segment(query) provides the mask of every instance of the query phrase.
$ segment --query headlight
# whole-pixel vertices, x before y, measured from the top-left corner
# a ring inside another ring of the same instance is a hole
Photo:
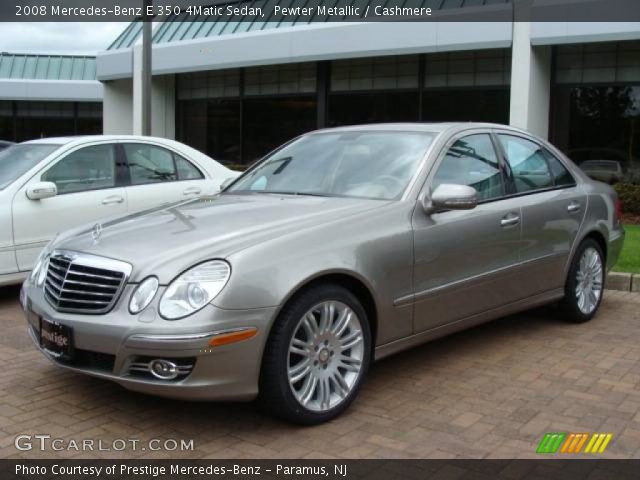
[[[159,283],[158,279],[152,276],[147,278],[139,284],[132,294],[131,297],[129,307],[130,313],[137,314],[146,308],[152,301],[158,289]]]
[[[185,317],[201,309],[217,296],[225,286],[229,278],[231,269],[227,262],[220,260],[212,260],[198,265],[185,272],[172,281],[162,296],[159,307],[160,314],[165,318],[173,320]]]
[[[29,277],[30,282],[35,282],[38,287],[42,286],[46,277],[47,270],[48,266],[48,259],[50,255],[53,243],[57,237],[57,234],[44,248],[40,253],[36,260],[35,265]]]

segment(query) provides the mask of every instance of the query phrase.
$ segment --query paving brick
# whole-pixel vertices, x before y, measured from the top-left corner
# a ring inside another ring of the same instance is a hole
[[[135,394],[112,383],[66,372],[47,361],[33,347],[25,334],[24,320],[17,303],[17,289],[0,289],[0,321],[4,328],[0,341],[0,358],[6,365],[0,375],[0,458],[221,458],[536,458],[535,449],[545,431],[612,432],[615,436],[603,456],[610,458],[640,457],[640,293],[607,290],[601,309],[595,320],[579,326],[554,319],[552,309],[543,309],[512,316],[425,345],[384,360],[374,365],[358,399],[342,417],[326,424],[310,428],[289,425],[262,414],[251,404],[188,403]],[[73,451],[18,452],[13,445],[16,434],[45,434],[69,440],[90,439],[111,445],[115,439],[137,439],[144,445],[151,439],[193,440],[194,451],[157,451],[141,450],[77,452]]]

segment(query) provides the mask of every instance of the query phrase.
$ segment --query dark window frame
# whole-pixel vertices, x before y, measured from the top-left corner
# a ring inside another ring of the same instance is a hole
[[[45,171],[39,174],[39,181],[52,181],[43,179],[44,175],[61,162],[65,160],[68,156],[84,149],[99,146],[110,146],[113,154],[114,170],[114,185],[112,186],[82,190],[71,192],[58,192],[55,196],[70,195],[95,191],[100,191],[120,188],[126,185],[120,183],[122,179],[120,170],[118,164],[118,154],[115,143],[99,143],[97,144],[84,145],[70,152],[66,153],[61,157],[55,160],[53,164],[47,166]]]
[[[503,199],[514,198],[529,195],[563,189],[574,188],[578,185],[572,172],[557,155],[553,155],[570,174],[575,183],[570,185],[556,185],[554,176],[547,159],[543,154],[543,156],[553,182],[552,186],[521,192],[517,192],[514,181],[513,174],[502,145],[497,135],[506,135],[520,138],[531,142],[539,146],[542,151],[550,151],[545,145],[536,139],[516,131],[492,129],[491,133],[495,140],[495,144],[499,151],[499,155],[503,163],[508,177],[508,181],[511,185],[510,189],[514,192],[506,195]]]
[[[202,169],[186,158],[173,150],[165,146],[152,143],[136,141],[125,141],[118,144],[124,160],[124,163],[127,173],[126,177],[128,181],[126,186],[131,187],[138,187],[150,185],[154,185],[198,180],[204,180],[208,178],[202,171]],[[131,173],[131,166],[129,161],[129,157],[126,152],[125,145],[140,145],[158,148],[167,152],[171,155],[174,170],[176,179],[174,180],[154,182],[144,183],[133,183],[133,179]],[[200,173],[201,177],[200,179],[182,179],[180,178],[176,162],[176,155],[183,159],[195,168]]]

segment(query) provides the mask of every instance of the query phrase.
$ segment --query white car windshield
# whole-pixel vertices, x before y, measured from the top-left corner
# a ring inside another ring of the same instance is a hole
[[[265,193],[305,195],[359,197],[390,200],[400,198],[419,166],[435,136],[433,133],[413,132],[352,131],[314,134],[301,137],[272,154],[244,175],[225,192],[234,193]]]
[[[60,145],[50,144],[19,144],[10,147],[4,150],[0,151],[0,189],[1,191],[37,164],[54,151],[60,147]]]

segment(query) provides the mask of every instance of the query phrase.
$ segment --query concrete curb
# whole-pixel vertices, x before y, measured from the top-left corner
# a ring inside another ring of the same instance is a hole
[[[606,289],[612,290],[640,292],[640,274],[635,274],[619,272],[611,272],[607,274],[606,285]]]

